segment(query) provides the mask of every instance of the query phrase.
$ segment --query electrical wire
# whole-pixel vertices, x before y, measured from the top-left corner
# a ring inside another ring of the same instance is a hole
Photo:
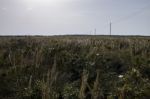
[[[132,13],[124,17],[119,19],[120,20],[112,21],[111,22],[112,24],[116,24],[121,22],[132,18],[142,13],[150,7],[150,4],[149,4],[144,7],[135,12]]]

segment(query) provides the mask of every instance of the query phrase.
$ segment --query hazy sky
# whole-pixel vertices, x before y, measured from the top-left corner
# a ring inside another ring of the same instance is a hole
[[[47,35],[70,34],[94,34],[94,30],[96,27],[97,33],[98,34],[109,34],[109,22],[112,21],[112,34],[125,35],[150,35],[150,0],[0,0],[0,34],[3,35],[39,35]]]

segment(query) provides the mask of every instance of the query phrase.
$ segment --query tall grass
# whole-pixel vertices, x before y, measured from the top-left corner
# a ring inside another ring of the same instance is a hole
[[[63,37],[1,37],[0,42],[0,98],[5,99],[11,99],[9,98],[18,99],[70,99],[101,99],[108,98],[113,99],[116,97],[120,99],[147,99],[149,96],[150,81],[149,77],[150,61],[150,38],[138,37],[90,37],[67,36]],[[138,75],[132,70],[134,67],[137,70],[139,75]],[[124,76],[121,78],[117,77],[120,75]]]

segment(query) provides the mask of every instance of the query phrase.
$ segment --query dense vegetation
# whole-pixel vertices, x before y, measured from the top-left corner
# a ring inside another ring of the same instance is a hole
[[[56,37],[0,37],[0,99],[149,99],[150,97],[150,37],[106,37],[98,36],[94,37],[88,36],[64,36]]]

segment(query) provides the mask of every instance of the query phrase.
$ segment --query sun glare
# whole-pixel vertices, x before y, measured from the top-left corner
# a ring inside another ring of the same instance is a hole
[[[63,3],[63,0],[25,0],[26,3],[31,6],[31,5],[34,6],[43,5],[46,6],[44,5],[53,6],[57,6]]]
[[[59,0],[28,0],[32,2],[45,3],[49,3],[61,1]]]

